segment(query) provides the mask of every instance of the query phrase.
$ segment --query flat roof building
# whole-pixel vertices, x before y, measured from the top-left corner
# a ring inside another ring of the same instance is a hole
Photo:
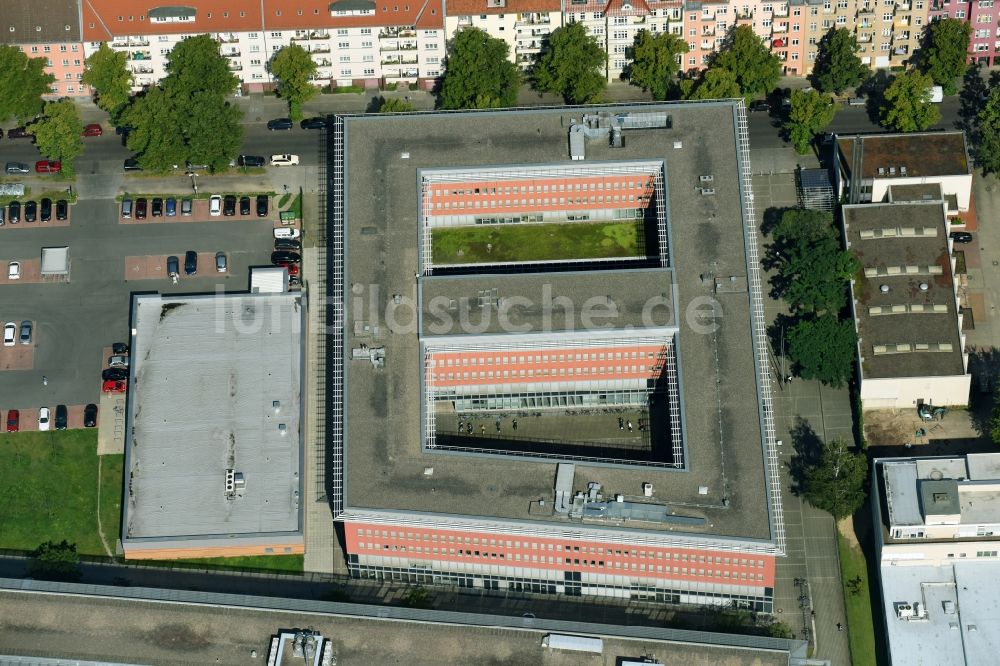
[[[135,295],[132,306],[131,372],[127,406],[125,476],[122,541],[126,559],[201,557],[303,553],[301,403],[303,304],[300,294],[262,293],[191,296]]]
[[[874,463],[872,488],[878,491],[873,505],[884,615],[892,664],[983,665],[996,663],[996,647],[1000,638],[996,618],[1000,608],[1000,464],[1000,453],[983,453],[961,457],[878,459]]]
[[[841,208],[847,247],[861,263],[861,272],[852,281],[852,301],[859,340],[860,394],[865,408],[914,408],[921,404],[944,406],[968,405],[971,383],[954,272],[955,267],[945,204],[939,194],[937,198],[915,202],[845,205]]]
[[[344,329],[336,331],[327,371],[337,384],[328,411],[328,475],[334,512],[342,525],[352,575],[569,594],[632,595],[683,603],[740,605],[769,612],[773,597],[774,557],[784,551],[760,278],[743,105],[731,101],[552,109],[337,117],[334,128],[333,225],[332,300],[344,304]]]

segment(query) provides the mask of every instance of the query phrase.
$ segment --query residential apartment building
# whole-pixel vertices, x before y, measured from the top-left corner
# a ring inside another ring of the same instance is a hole
[[[370,0],[266,0],[258,4],[233,3],[226,0],[191,0],[183,6],[140,6],[121,0],[88,0],[83,3],[83,31],[87,55],[96,51],[102,41],[128,54],[136,88],[153,84],[164,76],[167,59],[172,48],[185,37],[205,33],[215,36],[220,43],[220,52],[229,59],[231,70],[239,75],[247,92],[257,92],[274,87],[268,64],[275,53],[289,44],[298,44],[311,53],[319,68],[314,78],[317,85],[376,87],[391,84],[416,84],[429,88],[441,74],[445,48],[443,4],[441,0],[419,0],[389,3]]]
[[[0,15],[0,43],[18,47],[31,58],[44,58],[47,63],[45,70],[56,78],[50,88],[50,94],[55,97],[87,96],[91,91],[81,81],[85,66],[78,7],[74,0],[60,0],[40,2],[36,0],[5,0]]]
[[[1000,593],[1000,511],[1000,453],[985,453],[949,458],[886,458],[874,460],[872,478],[873,510],[882,604],[881,615],[885,626],[891,663],[969,666],[985,666],[997,663],[996,646],[999,639],[995,602]]]
[[[504,40],[509,45],[509,58],[523,69],[530,67],[539,52],[546,37],[554,30],[564,25],[560,0],[445,0],[445,32],[449,39],[462,29],[472,27],[482,29],[492,36]]]
[[[987,66],[998,65],[998,54],[1000,54],[1000,10],[994,7],[995,0],[928,0],[930,4],[930,19],[951,18],[967,21],[971,27],[969,51],[969,61]]]

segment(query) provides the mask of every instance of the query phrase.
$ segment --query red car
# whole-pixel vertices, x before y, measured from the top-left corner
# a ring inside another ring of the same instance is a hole
[[[58,161],[53,161],[44,160],[36,162],[35,167],[36,173],[57,173],[61,171],[61,163]]]
[[[85,126],[82,135],[85,137],[97,137],[102,136],[103,132],[102,128],[99,124],[93,123]]]
[[[102,385],[102,392],[123,393],[126,391],[126,382],[123,380],[105,380]]]
[[[15,409],[8,410],[6,425],[7,432],[17,432],[19,429],[19,410]]]
[[[279,262],[274,266],[279,267],[287,268],[289,276],[297,276],[299,273],[299,265],[295,263],[291,262]]]

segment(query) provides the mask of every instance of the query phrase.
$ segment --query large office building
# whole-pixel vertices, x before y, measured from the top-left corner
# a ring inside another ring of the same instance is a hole
[[[343,328],[332,331],[327,373],[333,385],[327,419],[329,493],[353,576],[575,595],[598,595],[772,610],[775,558],[783,553],[784,541],[744,106],[733,102],[385,116],[342,116],[335,121],[331,299],[343,305]]]
[[[126,418],[124,494],[121,541],[126,559],[163,559],[303,553],[304,547],[301,497],[303,470],[301,414],[303,299],[297,292],[192,296],[137,295],[133,296],[130,382]]]
[[[892,664],[931,664],[943,666],[984,666],[997,663],[997,599],[1000,594],[1000,501],[1000,454],[986,453],[954,457],[875,459],[872,482],[876,542],[883,607],[882,611]]]

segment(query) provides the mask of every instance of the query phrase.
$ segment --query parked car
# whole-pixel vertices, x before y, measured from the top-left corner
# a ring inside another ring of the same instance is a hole
[[[234,195],[226,195],[224,198],[223,212],[224,216],[235,216],[236,212],[237,197]]]
[[[186,275],[195,275],[197,272],[197,252],[188,250],[185,254],[185,263],[184,267]]]
[[[25,127],[18,127],[8,130],[7,135],[8,139],[34,139],[33,135],[27,131]]]
[[[299,272],[299,267],[298,263],[287,261],[281,261],[274,264],[276,267],[288,269],[287,270],[290,278],[294,276],[298,276]]]
[[[49,408],[44,406],[39,409],[38,420],[38,431],[48,431],[50,428],[50,412]]]
[[[212,195],[209,202],[210,206],[209,212],[210,216],[217,216],[221,215],[222,207],[222,199],[221,195]]]
[[[177,209],[176,204],[176,199],[172,197],[166,199],[165,204],[165,213],[167,217],[171,217],[176,216]]]
[[[11,201],[8,206],[8,219],[11,224],[16,224],[20,222],[21,209],[21,205],[19,201]]]
[[[5,171],[9,175],[13,175],[26,174],[30,172],[30,168],[28,164],[19,162],[7,162]]]
[[[121,218],[126,219],[131,219],[134,207],[134,203],[132,199],[128,197],[124,197],[121,203],[120,214]]]
[[[192,215],[193,203],[192,199],[186,198],[182,200],[181,208],[181,212],[182,216],[188,216]]]
[[[17,432],[19,429],[19,410],[15,409],[8,410],[6,422],[6,428],[7,432]]]
[[[289,238],[279,238],[274,240],[274,250],[289,250],[298,252],[301,251],[301,243],[297,240]]]
[[[256,198],[256,211],[258,217],[266,217],[268,214],[269,199],[268,195],[258,195]]]
[[[168,277],[176,278],[179,274],[179,260],[177,256],[172,255],[167,257],[167,271]]]
[[[85,406],[83,419],[84,427],[88,428],[95,427],[97,423],[98,408],[96,404],[90,403]]]
[[[297,239],[301,237],[301,232],[299,229],[288,227],[282,227],[273,229],[273,235],[275,239]]]
[[[61,162],[49,160],[36,161],[35,170],[38,173],[57,173],[61,171]]]
[[[82,135],[85,137],[97,137],[102,136],[103,130],[100,124],[95,123],[91,123],[86,125],[83,130]]]
[[[108,366],[111,368],[116,368],[127,369],[131,363],[128,355],[112,355],[108,360]]]
[[[152,199],[151,210],[151,217],[158,217],[162,216],[163,212],[163,199],[158,197]]]
[[[251,202],[249,196],[242,196],[239,201],[239,215],[244,216],[250,215],[251,209]]]
[[[299,158],[297,155],[289,154],[282,154],[280,155],[272,155],[270,161],[270,166],[293,166],[299,164]]]
[[[35,222],[37,215],[37,205],[35,201],[31,200],[24,203],[24,218],[25,222],[30,223]]]
[[[303,129],[324,129],[328,126],[326,119],[321,117],[315,117],[302,120],[299,126]]]
[[[47,222],[51,220],[52,212],[52,200],[46,197],[41,199],[40,204],[39,216],[42,222]]]
[[[20,279],[21,275],[21,266],[19,262],[15,261],[10,261],[8,265],[8,280],[16,280]]]
[[[142,168],[139,164],[137,159],[133,158],[126,158],[123,163],[123,168],[125,172],[132,171],[141,171]]]
[[[0,227],[4,226],[5,220],[6,208],[4,208],[1,204],[0,207]]]
[[[65,405],[60,404],[56,406],[54,423],[56,430],[63,430],[67,429],[68,423],[68,411]]]
[[[272,252],[271,257],[271,263],[276,264],[284,262],[298,263],[300,260],[300,255],[294,252],[281,250],[279,251]]]
[[[3,346],[10,347],[16,345],[17,325],[13,322],[7,322],[4,326]]]
[[[129,375],[129,370],[126,368],[107,368],[102,371],[102,381],[115,380],[127,380]]]
[[[239,155],[236,161],[236,164],[241,167],[261,167],[265,166],[265,159],[263,156],[249,155]]]
[[[117,342],[112,344],[112,354],[129,354],[129,346],[125,343]]]
[[[32,322],[29,320],[22,320],[20,328],[20,343],[23,345],[30,345],[32,340]]]
[[[751,103],[750,110],[753,112],[769,112],[771,108],[770,104],[765,100],[758,100]]]
[[[973,238],[972,234],[970,232],[962,231],[952,231],[949,235],[952,240],[956,243],[964,244],[972,242]]]
[[[289,118],[281,118],[277,119],[274,119],[267,122],[267,129],[272,131],[277,130],[291,130],[293,127],[293,121]]]
[[[68,204],[67,200],[61,199],[56,201],[56,219],[60,221],[66,220],[68,216]]]
[[[218,273],[226,273],[228,269],[227,256],[225,252],[219,251],[221,252],[217,252],[215,257],[216,269]]]
[[[135,219],[146,219],[147,211],[147,200],[144,198],[138,198],[135,202]]]
[[[102,392],[124,393],[126,390],[127,382],[123,380],[110,380],[102,382]]]
[[[130,126],[126,126],[116,126],[115,131],[116,135],[121,135],[124,139],[134,128]]]

